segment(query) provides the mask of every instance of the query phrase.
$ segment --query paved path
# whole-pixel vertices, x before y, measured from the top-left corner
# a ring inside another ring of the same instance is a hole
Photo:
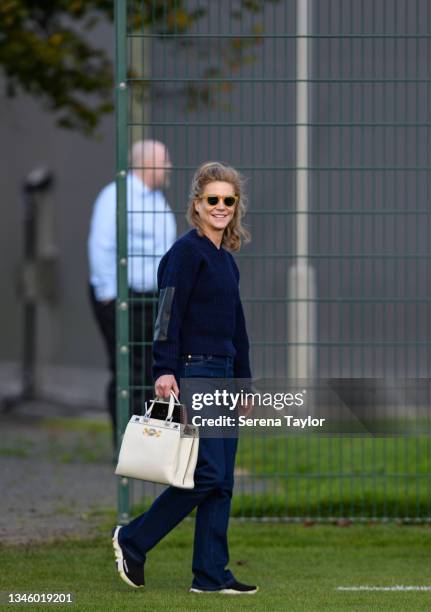
[[[7,414],[0,414],[0,501],[0,541],[4,543],[18,543],[43,540],[73,535],[89,535],[94,533],[97,520],[96,509],[116,508],[116,479],[113,472],[109,430],[107,420],[102,412],[90,414],[82,410],[74,409],[74,419],[67,408],[50,405],[28,404],[19,407]]]

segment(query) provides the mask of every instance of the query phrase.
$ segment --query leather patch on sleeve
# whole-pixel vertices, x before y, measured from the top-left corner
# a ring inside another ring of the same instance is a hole
[[[176,287],[167,287],[160,290],[158,305],[158,313],[154,330],[154,341],[166,341],[168,336],[168,329],[171,316],[172,304]]]

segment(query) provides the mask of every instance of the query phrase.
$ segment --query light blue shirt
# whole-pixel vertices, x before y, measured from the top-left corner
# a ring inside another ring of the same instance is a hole
[[[140,292],[157,290],[157,269],[161,258],[176,240],[176,220],[161,191],[152,191],[135,174],[129,174],[127,178],[128,199],[127,203],[128,249],[128,280],[130,289]],[[117,294],[117,281],[116,268],[117,264],[116,245],[116,185],[113,181],[100,192],[95,202],[91,222],[88,243],[88,249],[90,273],[90,282],[94,288],[96,299],[100,301],[114,299]]]

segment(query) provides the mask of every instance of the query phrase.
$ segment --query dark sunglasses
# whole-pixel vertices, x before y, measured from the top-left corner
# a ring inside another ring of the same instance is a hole
[[[204,199],[210,206],[214,206],[218,204],[219,200],[222,199],[225,205],[229,207],[231,207],[235,205],[239,199],[238,196],[228,196],[208,195],[204,195],[206,196],[201,196],[201,199]]]

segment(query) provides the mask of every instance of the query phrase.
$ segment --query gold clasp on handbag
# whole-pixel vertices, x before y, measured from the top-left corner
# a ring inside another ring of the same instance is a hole
[[[160,437],[162,432],[160,430],[153,428],[144,427],[143,430],[143,435],[149,436],[153,436]]]

